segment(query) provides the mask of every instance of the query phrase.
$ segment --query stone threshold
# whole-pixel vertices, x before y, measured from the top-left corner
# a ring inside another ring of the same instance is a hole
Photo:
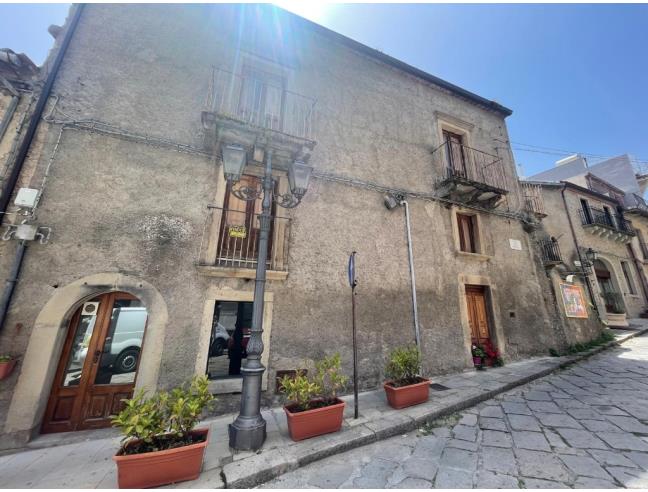
[[[430,400],[426,403],[400,410],[393,410],[387,404],[382,389],[363,393],[359,397],[360,416],[358,420],[353,419],[353,396],[342,397],[348,403],[345,412],[345,421],[340,432],[298,442],[287,441],[283,446],[264,447],[255,453],[235,453],[230,463],[222,462],[221,480],[223,488],[252,488],[283,474],[324,458],[362,446],[415,430],[427,423],[470,407],[516,387],[550,374],[648,331],[643,327],[635,331],[615,330],[615,340],[585,352],[568,356],[536,358],[508,364],[500,368],[490,368],[485,371],[473,371],[432,378],[432,382],[448,387],[447,391],[431,391]]]

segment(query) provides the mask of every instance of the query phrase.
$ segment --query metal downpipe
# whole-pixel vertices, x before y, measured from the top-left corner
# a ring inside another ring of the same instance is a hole
[[[0,330],[3,328],[6,317],[15,286],[16,285],[27,246],[26,241],[20,241],[13,260],[9,274],[9,276],[6,280],[0,301]]]
[[[418,313],[415,272],[413,256],[411,232],[409,207],[407,200],[401,200],[400,204],[405,207],[405,212],[407,236],[408,253],[411,284],[412,299],[414,323],[415,327],[415,338],[417,347],[420,349],[420,331]]]

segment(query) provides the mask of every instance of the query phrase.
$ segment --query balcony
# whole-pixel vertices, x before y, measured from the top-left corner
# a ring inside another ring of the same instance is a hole
[[[258,240],[260,232],[259,214],[243,210],[226,209],[210,205],[200,249],[200,257],[197,263],[199,270],[206,275],[224,277],[255,278],[255,272],[258,261]],[[267,269],[267,279],[272,280],[279,280],[287,278],[288,264],[288,242],[291,218],[272,216],[271,221],[270,239],[268,248],[266,265]]]
[[[544,201],[541,187],[538,185],[524,182],[520,182],[520,186],[523,198],[525,211],[540,219],[547,216],[545,209]]]
[[[640,215],[644,217],[648,217],[648,205],[643,197],[637,194],[633,193],[629,193],[624,196],[624,201],[625,213],[631,215]]]
[[[607,210],[602,210],[592,207],[585,209],[579,209],[581,221],[585,229],[594,234],[604,237],[608,237],[615,240],[626,243],[630,241],[635,234],[629,222],[622,216],[618,214],[613,214]]]
[[[435,161],[435,167],[443,169],[443,177],[437,181],[436,186],[439,196],[483,208],[494,208],[498,206],[502,199],[508,192],[507,180],[504,169],[504,164],[501,158],[472,148],[454,141],[446,140],[443,144],[435,149],[432,154]]]
[[[204,129],[209,130],[206,135],[206,144],[210,150],[219,142],[225,141],[251,145],[265,144],[276,145],[279,152],[284,151],[289,159],[302,154],[304,149],[312,150],[314,146],[313,127],[316,100],[285,89],[278,80],[265,80],[251,76],[240,75],[224,70],[214,68],[209,81],[207,96],[201,117]]]
[[[544,266],[549,267],[557,265],[563,262],[559,246],[557,241],[550,239],[545,239],[538,242]]]

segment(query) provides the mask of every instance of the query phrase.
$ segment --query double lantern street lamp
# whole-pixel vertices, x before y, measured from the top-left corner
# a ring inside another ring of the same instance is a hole
[[[237,198],[248,201],[257,199],[263,196],[257,252],[258,252],[255,281],[251,335],[246,348],[247,356],[241,367],[242,385],[240,412],[234,422],[229,425],[229,446],[237,450],[258,450],[266,439],[266,423],[260,413],[260,403],[262,378],[265,368],[261,362],[261,355],[264,348],[262,339],[264,295],[266,278],[266,266],[271,220],[271,208],[273,200],[278,205],[284,208],[294,208],[299,204],[307,190],[312,168],[301,161],[293,161],[288,167],[288,174],[290,193],[280,194],[274,192],[274,180],[272,176],[272,151],[265,151],[265,168],[261,190],[255,187],[242,185],[235,189],[231,186],[232,192]],[[236,145],[227,145],[222,148],[222,158],[224,174],[228,182],[232,185],[239,181],[247,161],[247,152],[243,147]]]

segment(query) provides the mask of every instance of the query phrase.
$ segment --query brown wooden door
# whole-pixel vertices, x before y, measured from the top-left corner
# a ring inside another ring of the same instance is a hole
[[[42,426],[42,433],[61,432],[111,426],[111,416],[116,414],[123,406],[122,400],[132,397],[143,343],[147,317],[147,310],[136,297],[125,293],[109,293],[97,297],[83,304],[72,318],[55,377]]]
[[[463,147],[463,140],[462,136],[448,131],[444,129],[443,134],[444,141],[446,145],[447,157],[447,165],[453,176],[467,177],[466,172],[466,165]]]
[[[490,340],[490,334],[486,302],[485,288],[478,286],[466,286],[466,294],[469,323],[471,331],[471,343],[479,345],[482,345]]]

